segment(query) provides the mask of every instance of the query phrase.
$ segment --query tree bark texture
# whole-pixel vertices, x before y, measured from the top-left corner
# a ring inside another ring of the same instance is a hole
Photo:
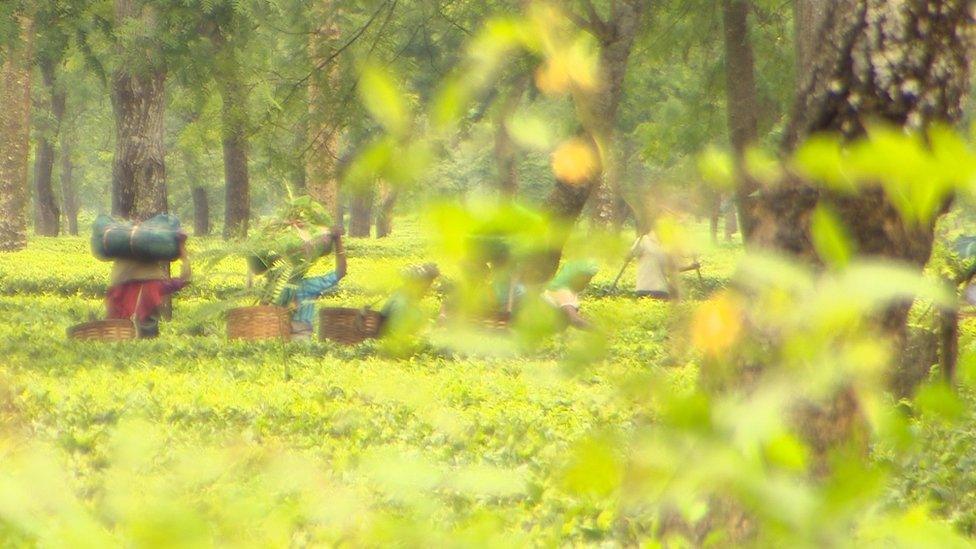
[[[120,58],[127,60],[111,75],[111,95],[116,127],[116,142],[113,166],[112,207],[114,215],[129,219],[144,219],[168,210],[165,163],[164,121],[166,72],[164,68],[151,60],[132,61],[139,52],[126,51],[127,47],[119,47]],[[142,25],[155,26],[153,9],[137,0],[115,0],[116,24],[120,25],[131,19],[139,19]]]
[[[46,112],[42,112],[37,127],[38,137],[35,155],[34,172],[34,193],[35,233],[42,236],[57,236],[60,231],[60,212],[52,183],[52,176],[56,155],[54,143],[57,138],[64,115],[66,98],[64,91],[60,89],[56,80],[54,63],[44,58],[40,63],[45,99]]]
[[[784,142],[784,150],[789,153],[813,133],[828,132],[848,141],[865,135],[865,124],[873,120],[917,131],[934,122],[954,124],[962,118],[962,100],[969,91],[970,57],[975,42],[971,0],[839,0],[828,14],[812,64],[811,74],[799,95]],[[775,249],[813,263],[817,261],[810,237],[810,214],[819,203],[828,203],[846,224],[860,254],[910,264],[921,270],[930,257],[934,238],[935,219],[923,225],[906,224],[879,187],[872,186],[854,195],[837,195],[792,176],[778,186],[763,191],[751,204],[756,225],[752,240],[758,245]],[[844,393],[827,405],[813,408],[802,414],[806,434],[821,461],[828,450],[857,439],[851,418],[859,409],[851,394]],[[891,307],[879,320],[880,329],[902,345],[904,341],[906,323],[910,302]]]
[[[63,214],[68,234],[78,235],[78,218],[79,206],[77,190],[74,179],[74,166],[72,158],[73,146],[73,137],[70,131],[62,127],[59,137],[60,145],[59,157],[60,161],[60,182],[63,206]]]
[[[165,181],[164,120],[165,99],[164,94],[165,73],[161,69],[148,74],[133,74],[121,69],[112,76],[112,101],[116,123],[116,143],[113,167],[113,214],[124,218],[144,219],[168,210],[168,199]]]
[[[372,224],[374,195],[374,191],[371,189],[361,189],[354,192],[350,198],[350,212],[349,235],[353,237],[369,237]]]
[[[20,20],[21,34],[20,44],[4,48],[2,69],[0,67],[0,251],[14,251],[24,248],[27,242],[28,169],[30,97],[30,61],[32,53],[33,30],[31,20],[25,17]]]
[[[312,67],[325,66],[324,70],[314,70],[308,84],[308,149],[306,159],[305,183],[309,196],[318,201],[335,217],[337,223],[341,224],[342,217],[339,208],[339,184],[337,171],[338,149],[338,116],[331,104],[333,90],[338,89],[338,71],[336,61],[326,62],[334,53],[335,43],[339,31],[331,13],[332,0],[315,0],[309,14],[314,24],[308,40],[308,54]]]
[[[722,4],[725,46],[725,62],[727,86],[727,112],[730,141],[734,155],[735,166],[741,183],[736,190],[736,203],[739,210],[744,240],[749,238],[755,223],[749,216],[750,209],[748,203],[750,196],[756,189],[751,179],[742,176],[744,168],[744,157],[747,149],[758,140],[758,114],[754,56],[750,38],[748,17],[751,7],[750,0],[723,0]]]
[[[614,3],[608,21],[601,20],[590,2],[586,0],[588,16],[578,18],[581,26],[596,37],[600,48],[599,57],[601,74],[600,85],[594,93],[577,94],[576,101],[580,120],[585,130],[598,145],[604,159],[602,173],[591,182],[591,188],[582,193],[556,185],[555,193],[563,193],[558,199],[559,207],[571,216],[568,221],[575,222],[591,194],[595,194],[594,214],[599,222],[606,224],[613,222],[615,207],[615,196],[618,192],[614,155],[614,134],[629,58],[649,3],[644,0],[622,0]]]
[[[831,2],[827,0],[794,0],[794,27],[796,58],[796,81],[798,89],[802,88],[807,77],[812,73],[814,54],[822,39],[821,35]]]
[[[222,140],[225,182],[225,212],[223,236],[225,239],[246,237],[249,228],[250,206],[250,193],[248,159],[248,97],[246,85],[243,81],[238,60],[231,46],[221,39],[218,44],[222,51],[218,54],[220,67],[217,74],[222,100]]]
[[[202,187],[198,186],[193,188],[192,192],[192,196],[194,215],[194,236],[206,236],[210,234],[210,224],[209,201],[206,189]]]
[[[376,229],[376,238],[384,238],[390,236],[392,232],[393,213],[398,196],[398,188],[387,183],[380,184],[379,202],[377,208],[375,223]]]
[[[869,119],[915,130],[923,129],[933,122],[957,123],[962,117],[962,102],[969,89],[970,53],[975,39],[969,0],[943,0],[938,2],[881,0],[839,0],[824,26],[823,45],[814,64],[814,75],[798,98],[783,146],[788,153],[813,133],[829,132],[849,141],[863,136]],[[879,188],[870,188],[854,196],[837,196],[800,181],[790,181],[762,193],[755,202],[756,240],[765,245],[813,259],[807,219],[820,200],[829,202],[848,225],[862,254],[901,260],[920,266],[928,260],[932,244],[934,220],[925,227],[906,226]]]

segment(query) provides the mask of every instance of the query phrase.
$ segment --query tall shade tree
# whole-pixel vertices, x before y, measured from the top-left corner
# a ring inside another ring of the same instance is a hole
[[[38,134],[34,167],[34,196],[35,230],[38,235],[47,236],[57,236],[60,231],[60,211],[52,182],[53,169],[56,158],[55,144],[65,112],[66,102],[66,93],[57,81],[55,60],[43,56],[39,62],[42,79],[44,97],[43,101],[44,109],[34,109],[40,113],[37,129]]]
[[[372,225],[374,211],[375,188],[372,185],[350,190],[349,203],[349,211],[350,215],[349,224],[349,236],[364,238],[370,236]]]
[[[375,234],[376,238],[384,238],[391,235],[393,228],[393,218],[394,210],[398,196],[399,190],[397,186],[383,182],[378,187],[379,199],[376,207],[375,224]]]
[[[312,25],[308,40],[308,56],[311,63],[312,72],[308,79],[308,140],[309,146],[306,156],[305,185],[309,195],[324,205],[341,225],[341,212],[339,202],[339,188],[336,167],[338,156],[338,121],[333,108],[337,102],[332,93],[339,88],[337,80],[339,75],[336,60],[336,42],[339,32],[336,16],[336,7],[333,0],[313,0],[308,13]]]
[[[969,90],[972,49],[976,42],[971,0],[840,0],[825,20],[820,44],[811,62],[812,70],[801,89],[784,139],[784,151],[790,152],[811,135],[825,131],[848,141],[865,136],[867,121],[878,121],[912,130],[920,130],[934,123],[954,124],[962,118],[964,98]],[[812,262],[817,261],[810,229],[811,214],[820,203],[831,207],[847,227],[860,254],[908,263],[921,270],[928,260],[932,250],[936,218],[917,224],[906,223],[879,186],[871,186],[851,196],[830,192],[810,182],[791,177],[776,186],[762,191],[750,204],[756,224],[753,234],[754,243]],[[850,393],[840,394],[827,408],[812,410],[803,420],[805,432],[821,458],[835,446],[849,441],[858,405]],[[881,328],[903,342],[910,303],[890,307],[880,318]]]
[[[56,236],[60,231],[60,221],[61,213],[52,179],[55,164],[57,160],[59,136],[65,121],[67,98],[69,86],[66,82],[65,62],[72,42],[85,43],[86,23],[92,15],[86,11],[91,7],[89,0],[47,0],[36,4],[35,24],[37,28],[36,45],[36,61],[41,77],[38,98],[34,111],[36,142],[34,170],[34,196],[35,230],[39,235]]]
[[[59,134],[60,148],[59,152],[60,166],[60,183],[63,206],[63,213],[67,233],[71,235],[78,235],[78,215],[80,207],[78,194],[74,174],[74,162],[72,156],[74,148],[75,136],[73,130],[62,127]]]
[[[570,11],[569,16],[576,26],[592,35],[598,41],[600,77],[597,89],[574,93],[579,119],[583,129],[580,139],[582,147],[601,152],[602,162],[585,181],[570,181],[557,175],[557,179],[547,199],[547,207],[554,220],[567,228],[576,222],[584,207],[596,190],[597,200],[594,206],[598,218],[605,222],[613,222],[617,189],[613,138],[629,60],[632,49],[648,10],[648,3],[643,0],[621,0],[610,3],[609,17],[604,19],[590,0],[582,0],[582,14]],[[539,276],[555,274],[569,232],[561,229],[549,244],[550,252],[544,264],[538,265]]]
[[[158,23],[158,16],[152,2],[144,0],[114,0],[115,27],[118,64],[111,76],[111,98],[115,115],[116,141],[113,165],[112,198],[112,213],[121,217],[142,219],[169,210],[166,184],[164,126],[166,68],[154,38]]]
[[[33,28],[32,19],[25,15],[15,13],[20,37],[12,37],[2,48],[3,61],[0,70],[0,251],[12,251],[24,248],[27,242],[27,188],[30,100],[30,61],[32,54]]]
[[[248,88],[242,74],[242,68],[234,42],[228,40],[227,33],[218,25],[214,25],[210,36],[216,48],[216,67],[215,76],[222,101],[221,113],[223,158],[225,179],[225,209],[223,238],[239,238],[247,235],[250,215],[250,187],[248,161],[249,150],[248,135],[249,130],[248,113]],[[239,32],[247,32],[242,25],[236,25]]]
[[[722,0],[722,6],[725,46],[725,57],[728,127],[736,168],[741,173],[746,149],[755,143],[758,137],[758,113],[754,55],[750,38],[748,18],[751,4],[750,0]],[[756,189],[747,178],[739,178],[747,184],[739,186],[737,193],[743,235],[747,240],[755,223],[748,214],[750,210],[745,203]]]
[[[609,17],[603,18],[591,0],[582,0],[582,15],[570,11],[570,17],[578,27],[595,37],[599,45],[600,83],[596,91],[580,101],[580,119],[586,131],[603,152],[604,159],[603,168],[590,184],[575,187],[561,182],[557,184],[551,198],[559,217],[575,220],[592,193],[596,191],[595,213],[602,222],[612,222],[615,216],[614,206],[618,185],[615,157],[614,138],[617,115],[623,92],[628,63],[634,43],[649,9],[649,2],[642,0],[623,0],[610,2]]]

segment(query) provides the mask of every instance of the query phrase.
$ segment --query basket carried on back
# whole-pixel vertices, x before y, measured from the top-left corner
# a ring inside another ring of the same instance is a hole
[[[378,312],[367,309],[330,307],[320,309],[320,338],[334,341],[340,343],[350,345],[358,344],[367,339],[372,339],[380,336],[384,321],[383,315]]]
[[[108,319],[106,320],[96,320],[73,326],[68,329],[68,337],[72,339],[96,341],[120,341],[134,339],[138,336],[137,329],[131,320],[125,319]]]
[[[271,339],[286,339],[290,337],[291,331],[291,316],[287,308],[274,306],[255,306],[231,309],[227,314],[227,333],[228,339],[260,340]]]

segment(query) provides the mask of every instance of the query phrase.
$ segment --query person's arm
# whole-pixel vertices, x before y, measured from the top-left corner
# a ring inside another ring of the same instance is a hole
[[[337,280],[341,280],[347,274],[347,262],[346,251],[343,244],[342,237],[343,231],[341,227],[337,227],[332,230],[332,235],[336,259],[336,265],[335,272]]]
[[[591,329],[592,327],[591,323],[582,316],[577,308],[571,305],[567,305],[562,307],[563,312],[565,313],[570,324],[574,327],[578,329],[587,331]]]

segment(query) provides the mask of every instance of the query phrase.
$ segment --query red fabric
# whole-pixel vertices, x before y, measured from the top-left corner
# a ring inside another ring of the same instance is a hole
[[[132,281],[117,285],[109,288],[107,294],[108,319],[130,319],[135,312],[137,320],[143,321],[154,314],[165,297],[181,289],[187,283],[178,279],[173,280],[160,280]]]

